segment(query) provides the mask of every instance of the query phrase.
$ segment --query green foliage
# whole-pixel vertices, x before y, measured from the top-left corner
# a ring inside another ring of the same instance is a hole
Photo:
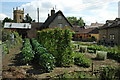
[[[72,55],[72,48],[71,44],[72,36],[73,32],[72,31],[68,29],[63,29],[65,30],[57,28],[55,29],[47,29],[40,31],[38,31],[37,36],[37,38],[40,43],[41,44],[45,47],[46,47],[47,50],[55,57],[56,61],[56,65],[59,66],[69,66],[73,61],[73,59],[71,55]]]
[[[55,60],[53,56],[51,55],[53,54],[46,53],[44,54],[42,54],[39,59],[39,66],[40,64],[42,68],[47,72],[51,72],[55,66]]]
[[[3,53],[8,53],[9,49],[12,48],[16,47],[17,46],[22,44],[22,38],[21,37],[18,33],[14,31],[8,30],[3,29],[2,32],[2,39],[3,45],[2,43],[3,49]],[[14,35],[14,39],[13,39],[11,35]]]
[[[100,45],[91,45],[86,48],[88,48],[88,52],[93,51],[91,52],[96,53],[96,51],[106,51],[107,53],[107,57],[118,61],[119,63],[120,61],[120,52],[119,47],[107,47]]]
[[[9,50],[6,44],[2,44],[3,48],[3,54],[8,54],[9,52]]]
[[[79,65],[77,66],[90,67],[91,63],[91,60],[85,57],[84,54],[80,53],[74,53],[74,64]]]
[[[12,33],[11,30],[7,30],[3,29],[2,32],[2,41],[11,40],[10,34]]]
[[[37,40],[33,38],[32,40],[31,38],[32,45],[35,52],[35,56],[34,59],[36,62],[37,63],[42,67],[43,70],[44,68],[45,72],[51,72],[55,66],[55,60],[52,54],[46,52],[49,52],[45,49],[47,48],[45,48],[40,44],[39,44]]]
[[[6,17],[6,19],[5,17],[2,23],[4,25],[5,22],[15,22],[10,18]]]
[[[23,23],[28,23],[35,22],[35,20],[32,20],[32,19],[29,15],[28,13],[26,16],[25,14],[25,20],[24,18]]]
[[[84,20],[83,20],[81,16],[77,21],[78,25],[81,26],[85,26]]]
[[[32,60],[33,60],[35,52],[34,54],[34,50],[33,52],[32,47],[30,43],[30,40],[26,38],[23,46],[22,51],[23,59],[24,63],[28,63]]]
[[[78,20],[77,17],[67,17],[68,21],[73,25],[84,26],[85,26],[84,20],[83,20],[81,16]]]
[[[103,80],[119,80],[120,78],[120,72],[119,74],[120,70],[120,67],[118,67],[106,66],[108,67],[104,67],[100,68],[103,70],[100,72],[100,79]]]
[[[108,56],[107,54],[108,58],[110,58],[116,60],[119,62],[120,62],[120,50],[115,48],[112,48],[106,52],[108,52]]]

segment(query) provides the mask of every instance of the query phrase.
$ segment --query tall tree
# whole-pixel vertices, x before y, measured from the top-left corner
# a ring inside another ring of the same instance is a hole
[[[68,20],[72,25],[76,25],[77,23],[77,18],[75,17],[67,17]]]
[[[84,20],[83,20],[81,16],[77,21],[78,21],[78,25],[81,26],[85,26]]]
[[[81,16],[78,20],[77,17],[67,17],[68,21],[73,25],[84,26],[85,26],[84,20],[83,20]]]

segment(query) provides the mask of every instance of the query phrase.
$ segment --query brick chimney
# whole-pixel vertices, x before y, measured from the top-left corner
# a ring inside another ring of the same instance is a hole
[[[51,15],[52,17],[55,13],[54,7],[52,11],[51,9]]]

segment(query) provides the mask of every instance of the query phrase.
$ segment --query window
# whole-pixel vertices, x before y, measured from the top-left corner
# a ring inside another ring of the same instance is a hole
[[[115,39],[115,35],[114,34],[110,34],[110,39]]]
[[[60,22],[58,25],[59,28],[62,28],[62,24]]]
[[[62,16],[58,16],[58,19],[62,19]]]

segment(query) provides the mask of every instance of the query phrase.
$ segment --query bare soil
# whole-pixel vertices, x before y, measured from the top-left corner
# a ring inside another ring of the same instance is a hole
[[[40,67],[35,65],[34,66],[30,65],[25,65],[19,64],[22,62],[18,61],[21,59],[21,55],[20,50],[21,46],[17,46],[19,47],[16,47],[10,50],[10,53],[6,55],[3,55],[3,75],[2,73],[3,78],[32,78],[32,80],[39,78],[52,78],[59,75],[63,74],[67,72],[68,73],[78,71],[91,71],[92,69],[91,67],[87,68],[79,67],[75,65],[73,65],[70,67],[58,67],[54,68],[54,70],[52,72],[48,73],[43,73],[42,70],[38,69]],[[113,60],[109,59],[103,60],[105,61],[97,60],[95,59],[96,55],[95,54],[85,53],[85,56],[92,60],[94,68],[95,69],[99,68],[101,66],[109,65],[116,66],[120,66],[120,63],[117,62]],[[38,68],[35,68],[36,67]]]

